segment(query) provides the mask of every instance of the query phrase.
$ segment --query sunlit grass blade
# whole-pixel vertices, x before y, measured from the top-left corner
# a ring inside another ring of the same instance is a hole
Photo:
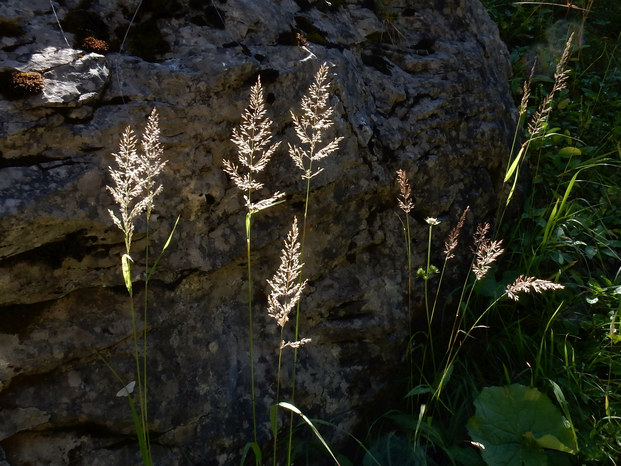
[[[131,257],[127,254],[123,254],[121,259],[122,265],[122,273],[125,285],[128,292],[131,297],[133,292],[131,276],[131,267],[130,262],[132,261]]]
[[[345,434],[349,437],[366,453],[366,457],[374,462],[378,466],[382,466],[382,465],[369,449],[365,446],[363,442],[354,435],[335,424],[321,419],[312,419],[313,424],[317,424],[326,426],[331,427]]]
[[[515,173],[517,179],[517,174],[519,165],[523,158],[525,153],[526,145],[523,145],[518,152],[518,153],[509,167],[506,172],[504,180],[505,183],[509,181]]]
[[[317,438],[322,444],[333,459],[335,463],[340,466],[339,462],[327,443],[313,424],[311,420],[301,412],[298,408],[291,404],[286,402],[280,402],[276,405],[272,406],[270,413],[270,418],[275,420],[276,416],[274,413],[280,407],[284,408],[297,415],[301,417],[304,421],[311,429]]]
[[[541,246],[546,246],[552,232],[557,224],[559,219],[563,213],[569,197],[578,176],[582,170],[579,170],[574,174],[565,190],[564,195],[560,203],[557,199],[544,228],[543,237],[541,242]]]
[[[180,220],[180,216],[178,216],[168,237],[161,251],[150,270],[147,279],[150,279],[156,269],[158,265],[160,260],[170,245],[175,232],[177,227]]]

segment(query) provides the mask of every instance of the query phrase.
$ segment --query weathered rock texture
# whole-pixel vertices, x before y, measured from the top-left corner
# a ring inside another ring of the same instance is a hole
[[[243,198],[222,171],[222,159],[236,156],[229,136],[246,104],[250,86],[261,74],[277,139],[293,141],[291,115],[322,61],[332,64],[332,103],[336,109],[334,133],[344,137],[338,153],[323,162],[324,172],[313,180],[304,273],[310,282],[302,303],[301,334],[314,340],[301,350],[296,404],[306,412],[353,429],[367,406],[388,406],[385,395],[396,387],[408,326],[402,227],[397,215],[395,171],[404,167],[412,182],[415,199],[415,264],[424,261],[426,216],[440,217],[439,241],[467,204],[473,209],[467,225],[493,215],[513,123],[507,80],[509,71],[506,50],[478,0],[331,0],[244,0],[144,2],[133,23],[131,2],[108,0],[54,2],[64,36],[47,0],[27,0],[0,4],[0,70],[5,84],[13,71],[41,72],[46,82],[42,94],[18,95],[5,85],[0,107],[0,442],[10,464],[131,464],[139,459],[126,399],[114,397],[120,386],[95,352],[99,351],[122,376],[132,380],[131,322],[119,265],[124,241],[107,214],[113,202],[105,187],[110,181],[107,171],[123,128],[130,123],[140,132],[153,106],[159,111],[167,164],[153,222],[155,246],[163,244],[178,214],[182,220],[151,286],[149,321],[150,416],[156,464],[237,464],[243,444],[251,438]],[[302,215],[304,184],[282,145],[265,175],[267,187],[287,192],[286,202],[256,216],[253,227],[257,393],[261,440],[268,440],[267,407],[273,403],[278,333],[265,311],[266,280],[277,269],[280,247],[294,215]],[[107,56],[80,51],[79,44],[88,35],[111,45]],[[309,40],[306,50],[296,42],[297,32]],[[134,250],[144,247],[142,226]],[[142,277],[135,277],[139,303]]]

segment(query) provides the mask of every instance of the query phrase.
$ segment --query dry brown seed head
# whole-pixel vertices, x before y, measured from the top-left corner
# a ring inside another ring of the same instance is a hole
[[[471,207],[467,206],[462,213],[457,224],[451,231],[445,244],[444,253],[447,261],[454,257],[454,251],[458,245],[458,241],[459,235],[464,224],[465,218],[470,208]]]
[[[515,301],[519,301],[519,292],[529,293],[532,291],[540,293],[546,290],[555,290],[564,289],[564,286],[547,280],[539,279],[532,277],[527,277],[521,274],[515,281],[515,282],[507,286],[506,291],[509,298]]]
[[[93,52],[103,54],[108,51],[109,47],[105,41],[97,39],[90,36],[83,39],[80,45],[80,48],[88,52]]]
[[[406,214],[410,212],[414,207],[411,197],[411,188],[405,172],[403,169],[399,169],[396,173],[400,189],[400,195],[398,198],[398,202],[400,207]]]
[[[41,73],[35,72],[15,72],[11,74],[10,83],[14,90],[25,95],[30,94],[36,94],[42,92],[45,86],[45,82]]]

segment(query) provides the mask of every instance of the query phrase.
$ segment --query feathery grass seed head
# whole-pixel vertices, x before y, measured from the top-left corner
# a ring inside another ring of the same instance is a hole
[[[294,217],[294,221],[285,241],[281,256],[281,263],[276,273],[272,279],[267,281],[271,291],[268,297],[268,315],[276,320],[277,324],[282,328],[288,320],[288,317],[297,304],[306,285],[307,281],[300,282],[299,278],[303,264],[299,263],[300,257],[300,250],[301,246],[298,240],[299,233],[297,221],[297,217]]]
[[[556,67],[554,77],[555,79],[553,87],[549,94],[545,97],[543,101],[537,109],[530,121],[528,128],[531,138],[538,136],[544,128],[549,114],[552,108],[552,101],[555,94],[563,89],[567,87],[567,81],[569,77],[569,71],[566,67],[569,57],[574,34],[572,33],[567,42],[563,53]]]
[[[148,119],[142,139],[142,144],[143,152],[140,157],[140,161],[142,166],[142,176],[141,181],[145,194],[146,208],[149,214],[154,205],[154,199],[163,189],[163,185],[157,185],[156,180],[167,162],[162,160],[163,150],[160,141],[160,137],[159,118],[156,109],[154,108]]]
[[[312,342],[312,339],[308,338],[303,338],[299,340],[294,342],[289,341],[285,343],[283,340],[281,343],[280,349],[284,349],[285,347],[289,347],[295,349],[296,349],[308,343]]]
[[[257,212],[273,205],[285,194],[277,192],[267,199],[257,202],[250,201],[252,192],[262,189],[264,184],[255,179],[254,175],[263,171],[281,142],[271,144],[271,129],[272,121],[266,115],[263,90],[259,76],[256,83],[251,89],[249,103],[242,115],[242,124],[237,128],[233,129],[231,140],[237,148],[237,156],[239,165],[228,160],[223,160],[223,169],[232,179],[239,190],[247,192],[244,197],[246,206],[249,212]]]
[[[134,230],[134,221],[146,207],[146,203],[142,194],[141,176],[142,166],[136,150],[136,139],[132,129],[128,126],[123,133],[120,140],[118,153],[112,153],[118,169],[109,167],[109,172],[113,181],[113,186],[107,186],[108,191],[112,194],[113,198],[119,209],[119,217],[109,208],[109,213],[115,225],[124,233],[127,253],[129,252]]]
[[[470,208],[471,207],[467,206],[462,213],[459,220],[457,224],[451,231],[445,243],[445,247],[444,252],[447,261],[454,258],[454,251],[458,244],[458,239],[465,220],[465,218]]]
[[[109,213],[114,223],[124,233],[127,253],[129,255],[134,229],[134,221],[145,209],[148,215],[153,207],[154,198],[162,191],[162,185],[157,185],[156,179],[167,162],[161,160],[163,150],[159,141],[160,130],[157,113],[155,108],[149,117],[142,139],[143,154],[139,154],[136,148],[137,141],[134,133],[130,126],[126,127],[120,140],[118,153],[112,153],[117,168],[109,167],[109,171],[114,185],[107,187],[119,209],[119,215],[115,214],[113,210],[109,209]]]
[[[401,209],[407,214],[415,207],[411,198],[411,188],[405,172],[403,169],[399,169],[396,173],[400,189],[400,195],[398,198],[398,202]]]
[[[564,289],[563,285],[554,283],[547,280],[539,279],[532,277],[525,277],[524,275],[520,275],[514,282],[506,287],[506,292],[509,298],[515,301],[519,301],[519,292],[529,293],[532,291],[540,293],[546,290],[553,290]]]
[[[518,110],[520,117],[525,114],[528,106],[528,102],[531,94],[531,89],[532,81],[534,74],[536,63],[536,59],[533,63],[529,77],[523,84],[523,93]]]
[[[310,86],[306,95],[302,96],[301,105],[302,112],[299,116],[291,112],[295,131],[301,145],[289,145],[289,153],[296,166],[303,172],[302,178],[307,180],[321,173],[322,168],[312,170],[312,163],[328,156],[337,150],[342,137],[335,138],[322,147],[318,147],[324,139],[326,130],[332,126],[334,109],[328,106],[329,91],[328,66],[324,62],[316,73],[314,82]]]
[[[474,236],[475,254],[476,257],[472,269],[477,280],[481,280],[487,273],[491,267],[491,264],[503,253],[502,240],[497,241],[493,241],[486,237],[490,228],[490,224],[486,223],[478,226]]]

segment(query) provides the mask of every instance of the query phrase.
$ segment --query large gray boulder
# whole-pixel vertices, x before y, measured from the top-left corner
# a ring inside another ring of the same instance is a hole
[[[514,122],[507,82],[509,69],[506,49],[478,0],[385,0],[381,1],[245,0],[144,2],[132,24],[133,11],[121,0],[51,2],[28,0],[0,4],[0,72],[4,81],[0,110],[0,441],[9,464],[132,464],[140,460],[126,399],[114,396],[122,387],[98,355],[130,381],[133,375],[131,320],[120,268],[124,239],[107,214],[113,199],[104,187],[111,182],[107,170],[126,124],[141,131],[152,108],[158,108],[166,164],[152,222],[154,247],[161,247],[179,214],[179,228],[150,285],[149,334],[149,411],[156,464],[238,464],[243,445],[251,436],[244,216],[243,198],[222,170],[222,160],[236,157],[230,131],[238,124],[252,84],[261,75],[277,140],[295,141],[290,110],[299,111],[299,101],[322,61],[331,64],[331,104],[336,108],[333,135],[343,137],[338,152],[321,163],[325,170],[313,180],[303,274],[310,281],[301,303],[301,333],[313,341],[300,350],[296,405],[309,415],[331,420],[346,429],[355,429],[363,413],[390,408],[389,396],[399,395],[400,370],[408,333],[407,284],[402,227],[397,215],[395,170],[406,169],[414,190],[414,263],[421,264],[426,254],[426,216],[440,217],[438,244],[466,205],[472,206],[467,226],[494,214]],[[305,185],[285,150],[285,141],[264,174],[268,188],[287,192],[286,202],[253,217],[253,262],[257,392],[260,441],[269,440],[268,408],[274,401],[278,330],[266,313],[267,279],[276,271],[281,245],[294,215],[302,215]],[[13,72],[40,72],[46,85],[39,93],[15,93],[10,82]],[[98,53],[80,49],[86,35],[108,42],[109,50]],[[144,226],[136,233],[136,252],[144,247]],[[291,365],[291,352],[286,352],[285,394]],[[140,303],[142,277],[135,282]]]

